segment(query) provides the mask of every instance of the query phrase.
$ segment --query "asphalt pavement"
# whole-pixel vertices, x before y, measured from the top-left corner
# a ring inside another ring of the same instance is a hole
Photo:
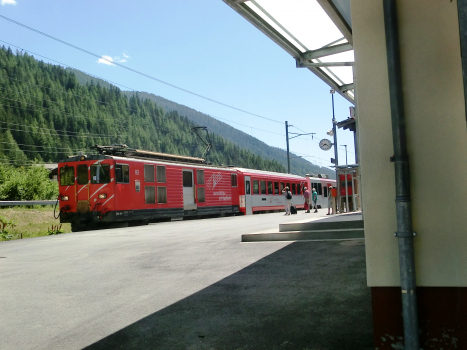
[[[240,235],[275,228],[278,224],[314,217],[301,211],[295,216],[284,216],[280,213],[171,222],[135,227],[75,233],[0,243],[0,349],[302,349],[373,349],[370,290],[366,286],[364,244],[362,240],[240,243]],[[323,217],[323,212],[313,218]]]

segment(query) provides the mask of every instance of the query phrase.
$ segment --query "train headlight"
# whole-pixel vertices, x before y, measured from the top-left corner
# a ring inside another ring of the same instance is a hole
[[[99,194],[98,197],[99,199],[103,199],[107,198],[107,195],[103,193],[101,194]]]
[[[69,196],[61,196],[61,200],[64,201],[68,201],[69,200]]]

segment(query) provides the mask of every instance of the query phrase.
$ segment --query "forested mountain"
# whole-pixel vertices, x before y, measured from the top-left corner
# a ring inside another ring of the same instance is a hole
[[[222,164],[281,172],[286,172],[284,151],[270,147],[254,138],[206,115],[151,94],[122,92],[119,88],[81,72],[38,61],[32,56],[13,51],[3,46],[0,50],[0,162],[12,164],[25,164],[35,160],[39,162],[56,162],[81,151],[88,154],[95,152],[90,149],[93,145],[127,144],[129,147],[159,152],[200,157],[206,148],[191,129],[197,125],[211,128],[212,150],[205,158],[217,166]],[[312,172],[330,173],[305,161],[307,167],[301,167],[292,159],[293,172],[301,175]]]
[[[151,100],[134,97],[127,98],[119,89],[113,86],[103,87],[99,84],[80,84],[73,72],[68,71],[62,67],[35,60],[33,56],[13,52],[4,47],[0,49],[0,161],[4,163],[23,164],[35,159],[40,162],[56,162],[80,151],[90,154],[90,147],[97,144],[106,145],[117,143],[124,143],[133,148],[198,157],[202,156],[205,146],[190,129],[196,125],[176,112],[167,112]],[[206,158],[215,165],[226,164],[265,170],[284,172],[285,168],[276,161],[263,159],[259,156],[242,149],[214,133],[212,137],[213,149]]]
[[[153,94],[144,92],[122,91],[122,93],[130,98],[135,95],[142,99],[150,99],[166,111],[175,111],[198,125],[207,127],[215,133],[235,144],[242,149],[248,150],[266,159],[276,160],[286,168],[287,166],[287,152],[281,149],[269,146],[263,142],[218,120],[191,108],[174,102]],[[303,175],[307,173],[322,174],[326,174],[335,179],[335,174],[332,170],[313,164],[302,158],[291,158],[291,172],[298,175]],[[93,77],[80,71],[68,68],[69,70],[74,72],[81,84],[85,85],[90,83],[99,84],[110,88],[111,84],[101,79]]]

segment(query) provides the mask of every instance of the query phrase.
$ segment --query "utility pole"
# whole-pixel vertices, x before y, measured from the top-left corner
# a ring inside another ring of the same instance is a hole
[[[289,122],[285,121],[286,134],[287,150],[288,173],[290,173],[290,162],[289,143],[289,139],[292,139],[300,136],[307,135],[312,135],[312,139],[313,139],[313,135],[317,133],[301,133],[303,134],[297,133],[292,133],[294,132],[289,133],[288,131],[288,127],[292,127],[294,125],[288,125],[288,123]],[[293,134],[296,135],[289,138],[289,134]]]
[[[287,152],[287,169],[289,175],[290,173],[290,163],[289,146],[288,128],[288,121],[285,121],[286,136]]]
[[[336,126],[337,122],[335,118],[334,101],[334,95],[335,91],[336,90],[332,89],[330,91],[332,98],[332,107],[333,117],[332,121],[333,127],[334,147],[335,158],[336,174],[336,180],[337,178],[337,173],[338,159],[337,140]]]
[[[344,147],[345,147],[346,157],[346,165],[348,165],[347,156],[347,145],[340,145]]]

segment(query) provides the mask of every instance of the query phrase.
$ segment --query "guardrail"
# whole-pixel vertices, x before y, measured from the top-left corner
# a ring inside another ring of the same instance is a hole
[[[22,206],[41,205],[54,205],[58,201],[54,200],[37,200],[35,201],[0,201],[0,207],[9,206]]]

